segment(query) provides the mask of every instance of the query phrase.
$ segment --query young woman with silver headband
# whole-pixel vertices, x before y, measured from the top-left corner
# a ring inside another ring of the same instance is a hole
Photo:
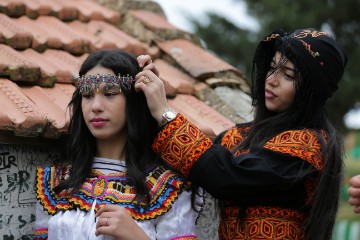
[[[193,193],[191,183],[165,165],[151,148],[151,144],[158,131],[158,124],[149,111],[144,94],[134,91],[135,76],[141,71],[139,64],[147,71],[155,71],[149,57],[143,56],[136,59],[131,55],[121,50],[100,50],[90,54],[81,66],[77,88],[73,95],[70,103],[71,117],[68,136],[67,157],[59,166],[38,168],[36,181],[37,205],[34,239],[122,239],[197,239],[195,232],[195,221],[198,215],[198,209],[201,198]],[[146,77],[145,82],[150,80]]]

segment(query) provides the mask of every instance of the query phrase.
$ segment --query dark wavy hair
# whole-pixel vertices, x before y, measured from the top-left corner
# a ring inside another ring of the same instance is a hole
[[[243,142],[236,150],[241,149],[250,149],[258,146],[262,146],[272,138],[284,131],[289,130],[302,129],[306,128],[315,130],[320,141],[324,165],[318,180],[312,205],[304,225],[306,239],[317,240],[331,239],[333,229],[339,205],[339,200],[343,175],[343,145],[341,136],[336,129],[329,117],[325,109],[325,103],[324,99],[319,98],[319,91],[323,91],[316,84],[317,79],[315,79],[305,63],[291,50],[290,45],[293,44],[291,39],[285,36],[275,40],[273,47],[269,48],[264,48],[258,47],[255,55],[252,76],[253,83],[252,87],[253,105],[255,109],[255,115],[249,132],[246,138]],[[295,68],[295,85],[296,93],[293,103],[285,111],[278,113],[271,112],[266,108],[265,101],[265,83],[267,74],[270,70],[272,58],[277,50],[279,52],[293,63]],[[286,34],[280,31],[281,36]]]
[[[159,158],[153,151],[151,147],[152,142],[158,132],[158,126],[157,122],[152,116],[148,108],[145,96],[142,92],[135,92],[133,85],[131,90],[122,89],[122,94],[125,94],[126,100],[126,125],[128,137],[125,147],[125,158],[127,170],[127,176],[130,183],[135,187],[136,193],[135,202],[140,203],[145,201],[148,205],[150,200],[149,191],[145,184],[146,168],[160,163]],[[68,134],[67,159],[71,167],[68,180],[66,179],[53,189],[58,193],[65,189],[70,189],[74,192],[78,190],[91,173],[92,165],[96,152],[96,140],[87,127],[83,117],[81,104],[82,96],[77,89],[73,94],[69,107],[71,112],[71,116]],[[140,70],[138,63],[135,57],[128,53],[120,50],[99,50],[90,54],[83,63],[79,72],[79,76],[83,76],[90,70],[96,66],[101,66],[112,70],[116,74],[126,75],[128,74],[134,78]]]

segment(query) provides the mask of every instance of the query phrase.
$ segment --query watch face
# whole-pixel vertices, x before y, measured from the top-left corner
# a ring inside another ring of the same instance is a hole
[[[176,113],[173,111],[170,110],[166,112],[167,118],[172,119],[176,117]]]

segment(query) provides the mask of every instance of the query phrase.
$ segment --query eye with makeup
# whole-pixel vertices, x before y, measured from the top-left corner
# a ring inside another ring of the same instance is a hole
[[[93,97],[94,95],[94,93],[92,92],[88,93],[84,93],[80,94],[82,95],[82,98],[87,99],[89,99]]]
[[[287,80],[294,80],[295,78],[293,71],[286,70],[285,72],[284,70],[284,75]]]
[[[115,92],[117,91],[106,91],[104,94],[104,96],[110,98],[115,96],[119,94],[119,91]]]
[[[103,93],[105,97],[110,98],[115,96],[119,94],[120,94],[121,90],[122,89],[118,86],[112,86],[107,89],[106,88],[102,90],[104,90],[104,93]]]

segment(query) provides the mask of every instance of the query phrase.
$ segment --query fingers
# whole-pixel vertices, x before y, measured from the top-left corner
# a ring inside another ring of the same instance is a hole
[[[109,204],[102,206],[98,211],[95,216],[98,217],[100,217],[103,213],[110,212],[122,211],[125,210],[126,212],[125,208],[124,208],[120,206]]]
[[[155,75],[152,71],[148,70],[144,70],[136,75],[135,78],[135,90],[138,91],[143,91],[146,96],[150,90],[149,87],[155,91],[158,89],[164,88],[162,80]]]
[[[358,198],[360,199],[360,188],[356,187],[349,187],[348,190],[349,195],[353,197]]]
[[[159,76],[159,72],[156,67],[152,61],[151,57],[148,55],[141,55],[137,57],[137,61],[138,61],[140,67],[143,68],[143,72],[144,70],[148,70],[152,72],[157,76]]]
[[[96,217],[98,217],[98,219],[96,225],[96,230],[95,232],[96,236],[103,234],[107,234],[112,231],[116,228],[119,222],[119,218],[124,215],[129,215],[129,214],[126,209],[120,206],[114,205],[106,205],[102,207],[101,207],[97,213],[96,212]]]
[[[139,55],[137,58],[137,60],[139,64],[140,67],[143,67],[153,62],[152,61],[152,60],[150,56],[148,55]]]
[[[349,182],[350,186],[360,188],[360,175],[355,175],[357,176],[352,177]]]
[[[355,214],[356,213],[359,214],[360,212],[360,205],[356,205],[358,206],[355,206],[353,210]]]

